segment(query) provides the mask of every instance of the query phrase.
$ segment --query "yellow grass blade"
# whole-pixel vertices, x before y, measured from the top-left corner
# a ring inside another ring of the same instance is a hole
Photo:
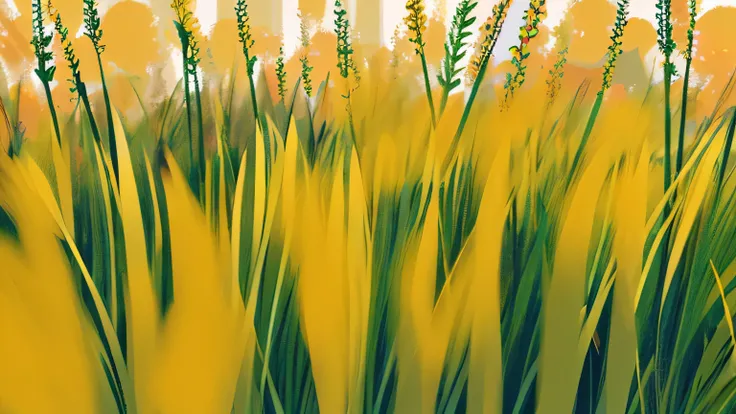
[[[642,254],[646,237],[647,192],[650,154],[646,141],[636,165],[631,158],[623,175],[618,193],[616,209],[616,233],[614,237],[614,254],[618,263],[611,315],[611,335],[608,350],[605,386],[606,398],[606,413],[624,413],[626,409],[632,375],[636,365],[637,339],[635,321],[635,306],[634,301],[642,267]]]
[[[105,211],[107,228],[110,242],[109,241],[110,275],[116,275],[116,251],[114,230],[113,223],[113,213],[111,204],[109,187],[101,157],[99,145],[95,143],[94,146],[95,159],[97,164],[98,172]],[[109,282],[111,286],[110,293],[110,312],[113,316],[112,323],[116,330],[118,325],[118,318],[117,318],[119,306],[118,301],[118,286],[116,277],[111,277]]]
[[[725,136],[719,133],[719,136],[711,143],[697,168],[694,179],[690,185],[684,204],[682,216],[674,236],[674,242],[671,250],[665,277],[662,295],[663,299],[661,303],[659,314],[661,318],[666,298],[670,288],[674,274],[679,263],[694,224],[711,183],[711,178],[714,172],[714,168],[719,157]]]
[[[346,281],[345,239],[343,232],[344,215],[342,179],[336,178],[333,184],[330,200],[329,213],[325,216],[320,201],[321,197],[316,191],[310,194],[302,207],[303,211],[299,258],[300,266],[299,295],[304,332],[311,359],[313,375],[320,411],[327,413],[345,413],[347,408],[347,396],[349,365],[349,322],[348,287]],[[343,168],[341,160],[335,170],[341,172]]]
[[[227,272],[220,269],[216,240],[206,220],[183,175],[176,165],[172,156],[167,154],[168,172],[163,172],[164,185],[169,213],[173,275],[174,301],[168,313],[160,338],[155,365],[149,387],[152,412],[182,412],[225,413],[231,410],[245,341],[242,306],[232,306],[227,286],[230,276]]]
[[[599,153],[591,161],[573,194],[571,203],[564,220],[562,231],[557,244],[552,280],[545,295],[541,349],[541,362],[538,386],[539,397],[537,409],[541,412],[559,413],[572,412],[582,365],[577,356],[581,329],[580,312],[584,304],[584,294],[587,265],[586,260],[581,260],[580,252],[588,252],[598,198],[610,167],[605,161],[605,155]]]
[[[349,311],[349,356],[348,412],[361,412],[363,407],[363,397],[362,393],[364,380],[371,286],[372,241],[370,237],[362,172],[358,161],[357,152],[353,150],[351,156],[349,188],[349,198],[346,246],[347,260],[346,266],[349,295],[348,303]]]
[[[74,217],[72,193],[72,187],[69,157],[62,155],[62,151],[57,141],[52,138],[51,143],[52,156],[56,180],[61,211],[65,222],[70,230],[70,234],[74,237]]]
[[[120,206],[120,212],[125,242],[126,261],[127,265],[126,308],[128,348],[128,363],[141,407],[145,407],[147,397],[143,388],[151,373],[158,320],[158,310],[148,265],[142,216],[132,163],[125,133],[118,114],[113,110],[113,116],[118,151]]]
[[[500,279],[501,251],[505,224],[508,211],[505,207],[509,198],[509,172],[510,152],[509,143],[504,143],[498,151],[485,187],[474,234],[475,266],[471,290],[470,307],[473,318],[470,341],[470,360],[468,401],[471,412],[484,413],[494,413],[501,412],[503,383],[502,378]]]
[[[0,234],[0,328],[0,403],[3,411],[17,413],[96,413],[102,406],[97,394],[97,386],[103,382],[98,378],[97,359],[88,343],[88,335],[92,330],[79,304],[68,262],[54,235],[57,231],[54,217],[47,211],[41,198],[33,190],[33,183],[22,176],[17,165],[0,154],[0,174],[3,178],[0,187],[0,206],[12,215],[20,240],[19,244],[4,235]]]
[[[36,190],[47,210],[51,215],[63,237],[67,242],[76,263],[82,274],[85,285],[89,291],[94,305],[94,309],[100,320],[105,341],[109,344],[111,355],[121,383],[121,390],[131,411],[135,411],[135,397],[133,387],[117,336],[115,329],[108,314],[103,301],[74,241],[66,227],[50,186],[44,174],[35,162],[29,158],[24,158],[24,172],[28,184],[26,188],[32,188]]]

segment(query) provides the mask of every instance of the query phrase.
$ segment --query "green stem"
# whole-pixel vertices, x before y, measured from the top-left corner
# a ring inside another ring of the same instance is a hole
[[[602,89],[598,94],[590,114],[579,146],[576,152],[570,171],[567,182],[567,186],[569,187],[576,173],[582,159],[585,148],[586,147],[590,137],[601,108],[604,96],[604,92]]]
[[[75,83],[79,96],[81,99],[88,116],[89,121],[93,136],[97,145],[101,145],[101,139],[99,130],[95,120],[89,100],[87,92],[85,83],[81,81],[80,75],[78,73],[75,78]]]
[[[666,192],[670,187],[672,178],[671,173],[671,122],[670,99],[671,82],[670,63],[670,59],[668,55],[665,62],[664,97],[665,101],[664,118],[664,152],[664,167],[663,176],[664,191]]]
[[[190,185],[194,190],[197,179],[194,175],[195,174],[194,161],[193,135],[192,130],[192,120],[190,100],[190,90],[188,69],[187,65],[188,53],[188,45],[184,44],[182,45],[183,55],[182,53],[183,65],[184,88],[185,94],[184,99],[185,99],[187,115],[187,121],[189,140],[189,149],[190,171],[189,177]]]
[[[246,61],[250,90],[251,99],[254,113],[254,117],[257,124],[259,120],[259,113],[257,99],[256,90],[254,81],[253,76],[254,75],[251,67],[249,51],[246,49],[244,49],[244,53]]]
[[[115,173],[116,180],[119,180],[119,172],[117,152],[117,147],[111,105],[102,62],[101,59],[101,55],[97,52],[97,57],[101,80],[105,105],[107,113],[108,132],[110,152],[114,175]]]
[[[426,93],[430,109],[432,124],[433,128],[436,128],[436,123],[434,102],[433,100],[427,65],[426,58],[424,53],[420,53],[421,61],[423,72]]]
[[[204,134],[203,113],[201,102],[201,95],[199,85],[199,80],[196,71],[193,75],[194,83],[195,97],[197,109],[197,115],[199,128],[198,129],[198,151],[199,181],[201,188],[204,188],[205,171]],[[204,205],[204,191],[200,191],[200,200]]]
[[[62,146],[61,140],[61,136],[57,113],[54,105],[53,98],[50,87],[49,82],[45,81],[44,80],[43,84],[47,100],[49,107],[56,136],[60,147]]]
[[[449,164],[453,157],[457,148],[470,114],[474,102],[476,98],[481,84],[487,68],[488,59],[486,59],[481,65],[473,85],[467,102],[466,102],[462,117],[455,135],[451,143],[442,165],[442,171],[444,171],[448,168]]]
[[[448,87],[443,87],[442,97],[441,97],[439,113],[438,117],[441,119],[443,115],[447,105],[449,98],[449,93],[450,91]]]
[[[687,117],[688,92],[689,88],[689,81],[692,61],[689,58],[686,63],[682,95],[681,114],[679,129],[678,148],[677,147],[676,165],[675,176],[678,176],[683,167],[684,157],[683,155],[684,151],[684,140]]]

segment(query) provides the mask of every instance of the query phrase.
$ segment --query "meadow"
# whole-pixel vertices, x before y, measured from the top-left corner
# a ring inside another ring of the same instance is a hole
[[[710,28],[735,10],[723,7],[701,16],[696,0],[659,0],[652,42],[658,56],[653,66],[644,65],[642,20],[629,19],[630,0],[608,3],[611,20],[599,28],[607,45],[592,52],[575,27],[586,22],[567,18],[554,28],[545,27],[546,0],[526,0],[523,21],[507,19],[512,0],[498,0],[486,20],[475,18],[476,0],[462,0],[441,31],[421,0],[407,0],[405,18],[390,48],[360,45],[341,0],[335,0],[331,33],[315,27],[314,15],[304,14],[296,53],[258,49],[273,40],[255,29],[246,0],[238,0],[229,40],[238,46],[231,67],[213,61],[225,30],[203,36],[189,0],[173,0],[168,39],[179,51],[179,79],[169,95],[138,90],[121,55],[146,54],[145,43],[132,52],[112,36],[121,24],[100,14],[96,0],[83,0],[71,20],[50,0],[32,0],[23,17],[1,19],[7,37],[25,30],[33,80],[2,80],[0,138],[0,413],[423,413],[427,412],[542,413],[728,413],[736,410],[736,335],[733,320],[736,303],[736,183],[732,153],[736,113],[731,94],[736,64]],[[494,60],[501,29],[519,32],[506,62]],[[7,76],[15,49],[9,40],[2,52]],[[597,55],[595,66],[575,63],[582,52]],[[631,81],[635,68],[644,68],[644,81]]]

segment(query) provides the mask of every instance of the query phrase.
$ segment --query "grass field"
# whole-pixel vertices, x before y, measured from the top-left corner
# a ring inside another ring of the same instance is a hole
[[[410,0],[396,46],[371,53],[356,40],[341,1],[335,2],[334,33],[310,33],[309,16],[303,17],[300,44],[295,57],[259,54],[246,1],[237,4],[238,66],[222,77],[208,76],[206,44],[188,0],[174,0],[172,7],[182,77],[171,95],[149,103],[136,90],[135,110],[117,108],[102,20],[94,0],[82,1],[83,35],[76,37],[51,1],[32,0],[33,73],[43,116],[22,120],[21,82],[3,96],[0,163],[0,413],[379,413],[472,412],[495,413],[728,413],[736,410],[733,310],[736,304],[736,180],[731,152],[736,126],[736,108],[729,104],[735,77],[726,78],[714,99],[701,98],[703,84],[694,85],[698,32],[697,2],[688,0],[685,43],[675,43],[671,0],[659,0],[656,33],[660,57],[647,84],[625,89],[615,75],[629,20],[629,0],[619,0],[604,60],[596,68],[583,70],[570,64],[563,20],[554,47],[541,57],[546,1],[530,0],[506,66],[492,61],[501,28],[518,25],[506,19],[511,0],[500,0],[484,23],[473,18],[476,0],[461,1],[446,30],[441,60],[432,59],[433,35],[422,0]],[[308,53],[320,36],[330,39],[330,58]],[[81,43],[91,44],[94,60],[78,52]],[[100,82],[84,83],[92,71]],[[73,96],[71,107],[58,96]]]

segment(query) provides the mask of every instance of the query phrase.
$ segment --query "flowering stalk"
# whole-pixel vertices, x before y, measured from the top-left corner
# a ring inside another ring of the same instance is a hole
[[[171,6],[176,15],[175,25],[182,45],[182,59],[187,116],[189,139],[189,156],[192,167],[190,171],[190,184],[200,197],[204,195],[200,188],[203,182],[205,170],[203,128],[203,121],[197,71],[197,66],[200,61],[198,41],[194,34],[198,27],[198,21],[191,10],[190,4],[192,0],[174,0]],[[194,139],[192,131],[192,118],[190,88],[190,77],[195,82],[195,97],[198,109],[199,131],[199,141],[198,150],[199,160],[198,167],[194,168],[195,163],[194,154]]]
[[[671,20],[671,0],[658,0],[656,6],[658,11],[656,15],[658,24],[658,43],[660,51],[665,56],[664,70],[665,110],[664,123],[665,134],[664,139],[665,144],[664,163],[664,191],[668,190],[671,184],[672,177],[671,164],[671,124],[670,93],[672,77],[676,75],[676,70],[674,64],[671,60],[672,54],[676,48],[676,44],[673,39],[673,26]]]
[[[344,97],[347,101],[346,110],[348,112],[349,122],[353,143],[357,151],[357,143],[352,111],[351,98],[353,91],[359,87],[360,79],[360,74],[353,58],[354,50],[352,46],[350,34],[350,25],[346,16],[347,12],[344,8],[341,0],[335,0],[335,31],[337,38],[337,49],[338,61],[337,65],[341,77],[345,80],[346,89]],[[350,80],[351,73],[354,78],[356,83],[355,89],[351,87]]]
[[[562,79],[564,75],[564,67],[567,62],[567,56],[569,49],[566,47],[558,53],[556,62],[553,69],[549,70],[549,78],[546,82],[548,87],[547,92],[547,99],[548,97],[547,107],[551,107],[554,103],[559,93],[561,86]]]
[[[83,11],[84,15],[85,35],[90,39],[93,44],[97,58],[102,86],[104,100],[107,112],[108,136],[113,169],[116,178],[119,178],[119,172],[117,156],[117,147],[110,100],[103,67],[101,56],[106,47],[101,43],[102,39],[103,31],[100,27],[101,22],[97,7],[98,5],[96,0],[83,0],[84,4]]]
[[[538,27],[541,21],[545,18],[547,13],[545,0],[531,0],[529,6],[524,16],[525,23],[519,29],[519,38],[520,42],[518,46],[513,46],[509,49],[512,55],[512,63],[515,67],[516,71],[514,75],[506,73],[505,94],[504,100],[502,107],[508,108],[516,90],[520,88],[525,81],[525,76],[527,67],[524,62],[530,55],[529,44],[532,39],[538,36],[539,32]]]
[[[34,70],[43,85],[52,119],[53,124],[57,140],[61,147],[61,137],[59,124],[56,110],[51,92],[50,83],[53,81],[56,68],[53,64],[53,54],[49,49],[53,36],[45,33],[44,28],[44,12],[42,7],[41,0],[33,0],[32,5],[33,29],[33,36],[31,41],[37,61],[37,68]]]
[[[395,80],[398,76],[398,70],[400,65],[401,59],[401,55],[397,47],[398,42],[400,38],[401,32],[401,24],[397,24],[391,39],[392,49],[391,47],[392,55],[390,64]]]
[[[440,119],[445,110],[449,95],[454,89],[460,86],[461,80],[458,76],[465,67],[458,67],[460,61],[464,58],[467,53],[464,49],[467,45],[465,41],[472,34],[469,28],[475,23],[476,19],[471,13],[478,3],[476,0],[461,0],[456,9],[451,25],[445,45],[445,57],[442,63],[442,69],[438,77],[438,81],[443,89],[439,112]]]
[[[245,0],[238,0],[235,9],[237,18],[239,42],[241,43],[244,56],[246,61],[252,104],[254,112],[254,116],[257,124],[259,115],[254,79],[254,68],[258,58],[255,56],[251,56],[251,49],[254,45],[254,41],[252,37],[247,6]]]
[[[457,147],[481,84],[494,49],[499,37],[502,28],[513,0],[502,0],[493,7],[493,13],[480,28],[480,33],[479,42],[467,70],[467,78],[472,84],[472,88],[456,133],[452,141],[443,163],[443,171],[447,169]]]
[[[301,68],[301,77],[306,95],[310,98],[312,97],[313,89],[312,82],[310,74],[314,68],[310,65],[308,57],[310,42],[309,28],[305,19],[306,18],[299,13],[300,23],[300,39],[303,50],[302,56],[300,58]]]
[[[284,57],[283,44],[279,49],[279,56],[276,63],[276,72],[278,83],[278,93],[280,97],[280,101],[283,103],[285,99],[285,95],[287,91],[286,84],[286,72],[284,68]]]
[[[697,0],[689,0],[688,4],[689,10],[689,25],[687,33],[687,44],[686,49],[682,52],[686,61],[686,65],[683,83],[681,110],[681,115],[676,160],[675,177],[679,174],[683,166],[684,140],[687,112],[689,81],[693,56],[694,42],[694,37],[697,15]]]
[[[405,7],[409,13],[404,20],[414,37],[410,37],[410,41],[415,44],[415,53],[420,56],[423,71],[426,95],[430,109],[432,124],[433,128],[436,127],[436,122],[435,111],[428,71],[424,47],[425,43],[423,39],[423,34],[426,30],[427,21],[427,17],[423,0],[408,0]]]
[[[567,182],[568,187],[571,183],[578,169],[586,146],[591,134],[601,108],[605,93],[611,86],[618,56],[622,53],[622,41],[624,30],[628,23],[629,4],[630,0],[618,0],[616,19],[611,38],[611,43],[608,49],[608,56],[604,68],[603,79],[601,88],[597,95],[582,137],[581,142],[576,152],[569,174]]]
[[[99,130],[97,126],[88,96],[85,83],[81,80],[81,74],[79,70],[79,60],[75,53],[69,34],[68,28],[64,25],[60,14],[53,6],[51,0],[48,0],[47,7],[51,19],[54,23],[55,29],[60,36],[64,57],[73,76],[68,80],[72,85],[70,89],[71,93],[76,93],[81,100],[86,111],[95,143],[101,146],[101,140]]]

